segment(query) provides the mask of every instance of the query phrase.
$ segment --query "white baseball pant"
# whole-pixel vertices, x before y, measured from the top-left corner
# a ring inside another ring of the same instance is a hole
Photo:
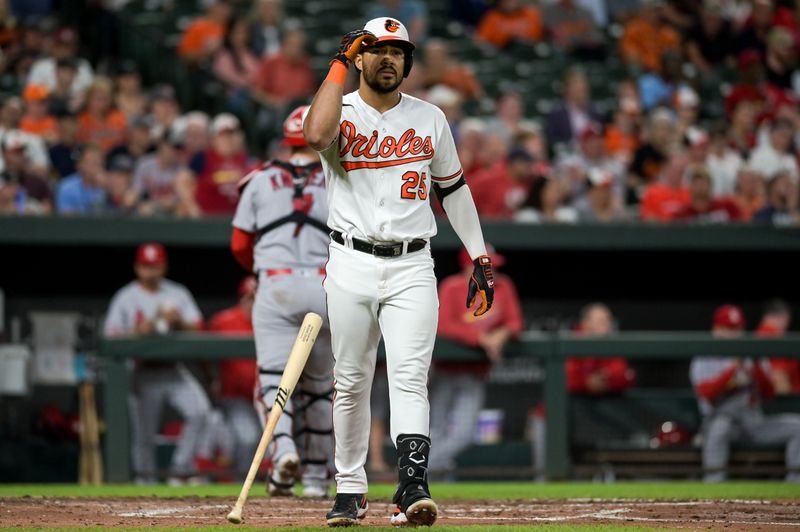
[[[334,369],[335,389],[333,409],[337,493],[367,493],[367,479],[364,467],[367,457],[370,423],[370,394],[379,340],[383,336],[386,350],[390,405],[390,434],[395,443],[399,434],[416,434],[429,435],[429,411],[427,383],[438,319],[438,299],[433,261],[429,248],[391,258],[377,257],[332,241],[325,285],[330,315],[331,337],[335,362]]]

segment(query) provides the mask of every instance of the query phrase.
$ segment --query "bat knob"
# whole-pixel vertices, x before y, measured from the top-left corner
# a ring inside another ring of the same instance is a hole
[[[232,523],[235,524],[241,524],[242,520],[241,510],[233,509],[227,516],[227,520]]]

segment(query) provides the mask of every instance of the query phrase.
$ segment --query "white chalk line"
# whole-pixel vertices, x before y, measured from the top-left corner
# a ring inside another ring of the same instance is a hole
[[[130,512],[119,513],[117,516],[122,517],[144,517],[148,518],[155,517],[176,517],[173,515],[183,512],[196,511],[229,508],[229,505],[202,505],[200,506],[188,506],[176,507],[158,508],[150,510],[141,510]]]

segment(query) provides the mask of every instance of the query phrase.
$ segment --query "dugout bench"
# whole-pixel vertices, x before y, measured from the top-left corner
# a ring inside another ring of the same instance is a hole
[[[508,345],[505,357],[534,357],[541,360],[545,369],[544,398],[546,404],[547,438],[547,476],[552,479],[566,479],[572,474],[569,413],[570,398],[566,388],[565,358],[619,356],[629,359],[646,359],[655,360],[691,358],[698,355],[711,356],[763,356],[800,357],[800,334],[793,334],[780,338],[765,339],[749,337],[738,339],[717,339],[706,333],[622,333],[608,338],[579,338],[561,335],[528,334],[521,341]],[[111,482],[126,482],[130,480],[130,445],[127,400],[129,389],[129,366],[133,358],[183,361],[254,357],[254,345],[251,337],[225,337],[200,333],[164,336],[104,339],[99,346],[99,356],[104,359],[106,436],[105,445],[107,480]],[[467,348],[447,341],[438,340],[434,353],[447,353],[446,360],[482,360],[484,355],[478,350]]]

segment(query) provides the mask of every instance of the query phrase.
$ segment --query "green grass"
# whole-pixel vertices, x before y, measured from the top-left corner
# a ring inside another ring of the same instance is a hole
[[[800,484],[791,484],[780,482],[730,482],[718,484],[706,484],[695,482],[620,482],[608,484],[573,482],[538,484],[530,482],[510,482],[500,483],[478,482],[462,482],[464,483],[434,484],[430,487],[436,499],[443,500],[466,499],[563,499],[586,498],[703,499],[800,499]],[[154,486],[116,485],[96,487],[86,487],[74,485],[41,484],[36,485],[0,485],[0,497],[38,496],[61,497],[210,497],[214,496],[236,498],[240,485],[215,485],[178,487]],[[377,499],[389,499],[393,494],[394,486],[387,484],[372,484],[369,497]],[[259,487],[254,487],[250,496],[262,496],[264,491]]]

